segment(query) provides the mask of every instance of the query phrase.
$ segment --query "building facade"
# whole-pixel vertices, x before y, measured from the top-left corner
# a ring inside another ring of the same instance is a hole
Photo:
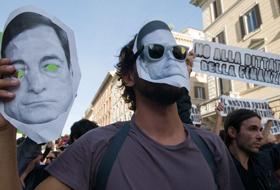
[[[113,123],[117,121],[125,121],[130,119],[133,113],[132,111],[128,109],[128,104],[125,103],[121,96],[123,90],[119,88],[119,87],[121,83],[117,79],[117,77],[114,70],[107,73],[107,74],[96,94],[92,101],[90,106],[86,112],[85,117],[85,118],[95,122],[100,126],[104,126]]]
[[[276,54],[280,54],[280,33],[279,29],[280,19],[280,0],[230,0],[191,0],[190,3],[201,8],[203,21],[203,30],[208,40],[238,47],[258,50]],[[210,124],[214,124],[215,120],[214,108],[219,96],[223,94],[251,99],[264,99],[268,100],[270,105],[275,113],[275,117],[279,119],[280,111],[280,90],[276,88],[261,86],[238,81],[227,80],[209,76],[208,81],[209,100],[201,104],[201,113],[204,121]]]

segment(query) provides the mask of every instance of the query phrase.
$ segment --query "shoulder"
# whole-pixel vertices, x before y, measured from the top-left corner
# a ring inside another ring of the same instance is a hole
[[[96,128],[88,132],[80,138],[74,143],[81,144],[86,144],[87,146],[96,144],[105,143],[105,144],[110,141],[111,138],[117,133],[118,129],[122,127],[125,123],[126,122],[118,122],[105,126]]]
[[[256,154],[254,156],[255,159],[262,160],[269,160],[270,163],[271,161],[272,160],[277,160],[278,163],[280,158],[280,144],[271,144],[269,145],[263,146],[261,150]]]
[[[217,144],[223,143],[220,138],[219,136],[214,133],[203,128],[199,128],[192,125],[189,125],[192,131],[193,131],[197,134],[204,140],[207,142]]]
[[[202,128],[198,128],[193,126],[190,126],[192,131],[194,132],[201,137],[203,141],[207,144],[208,147],[211,151],[213,153],[216,155],[221,155],[219,156],[225,157],[223,156],[228,153],[225,153],[228,151],[227,148],[222,140],[219,136],[212,132]]]

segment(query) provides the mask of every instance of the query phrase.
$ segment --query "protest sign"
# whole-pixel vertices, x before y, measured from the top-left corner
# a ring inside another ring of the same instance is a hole
[[[235,110],[240,109],[248,109],[253,111],[257,113],[263,118],[273,118],[272,110],[269,107],[268,101],[264,100],[245,99],[235,98],[234,98],[227,96],[222,95],[221,97],[220,95],[220,101],[222,102],[224,106],[224,110],[221,114],[223,115],[221,116],[225,116],[229,113]]]
[[[222,44],[199,40],[194,40],[194,51],[196,55],[193,66],[193,71],[197,72],[201,72],[222,78],[234,80],[238,80],[246,82],[265,86],[280,87],[280,56],[275,54],[266,53],[258,50],[252,50],[243,48],[239,48]]]
[[[200,125],[201,123],[201,115],[199,110],[196,105],[192,105],[191,112],[191,113],[190,117],[193,123],[193,124],[197,124]]]
[[[267,121],[272,120],[272,123],[271,132],[273,135],[280,134],[280,120],[273,118],[273,114],[271,109],[269,107],[268,101],[264,100],[243,99],[238,98],[234,98],[227,96],[222,95],[224,96],[220,96],[220,100],[224,105],[224,110],[221,114],[223,115],[221,116],[226,116],[231,112],[238,109],[248,109],[253,111],[257,113],[262,118],[262,122],[264,125]]]
[[[273,119],[272,122],[271,133],[274,135],[276,135],[280,134],[280,120]]]

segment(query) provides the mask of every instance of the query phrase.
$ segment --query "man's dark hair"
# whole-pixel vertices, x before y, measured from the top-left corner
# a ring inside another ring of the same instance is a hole
[[[135,55],[133,52],[133,47],[135,40],[136,37],[135,36],[133,40],[132,40],[121,49],[119,56],[119,61],[115,67],[116,67],[116,74],[118,78],[118,80],[121,80],[121,84],[119,88],[124,89],[122,96],[124,100],[126,103],[130,103],[129,109],[134,110],[136,110],[136,100],[134,91],[132,87],[127,87],[123,79],[123,76],[128,75],[128,74],[133,72],[135,66],[136,60]]]
[[[17,146],[24,142],[26,138],[27,137],[21,137],[16,140],[16,144]]]
[[[228,134],[228,129],[231,127],[235,128],[237,132],[238,133],[239,133],[241,125],[241,124],[243,121],[253,117],[257,117],[260,119],[262,118],[255,112],[251,110],[245,109],[240,109],[236,110],[232,111],[234,112],[229,113],[225,119],[224,125],[225,133],[225,142],[228,147],[230,145],[232,140]]]
[[[67,60],[68,68],[70,68],[70,53],[69,44],[66,32],[61,28],[57,25],[55,24],[48,18],[39,14],[31,12],[25,12],[18,15],[14,18],[12,20],[7,26],[3,34],[1,50],[1,57],[4,58],[6,57],[5,52],[5,50],[11,40],[15,38],[18,35],[26,30],[35,28],[39,26],[48,26],[52,28],[53,28],[57,35],[65,54]]]
[[[191,98],[187,89],[186,88],[182,88],[182,96],[176,101],[177,105],[178,113],[182,122],[188,124],[193,124],[193,123],[190,117],[191,115],[191,111],[192,107]]]
[[[87,132],[95,128],[100,127],[95,122],[85,119],[81,119],[73,124],[71,128],[70,138],[68,144],[72,144],[72,143],[83,135]]]

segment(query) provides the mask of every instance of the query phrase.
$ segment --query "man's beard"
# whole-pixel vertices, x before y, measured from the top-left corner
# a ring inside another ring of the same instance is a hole
[[[158,104],[163,105],[170,105],[174,103],[182,96],[183,92],[183,88],[181,88],[169,85],[168,84],[158,83],[149,82],[138,77],[138,76],[136,73],[135,80],[135,89],[139,91],[141,94],[142,95],[148,99]]]

